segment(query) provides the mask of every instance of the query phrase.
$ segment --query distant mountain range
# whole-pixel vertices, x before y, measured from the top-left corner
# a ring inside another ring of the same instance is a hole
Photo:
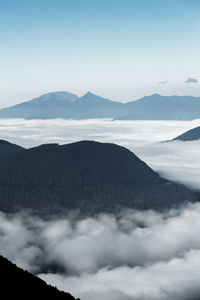
[[[9,261],[4,257],[0,256],[0,275],[1,281],[0,279],[1,286],[0,291],[1,295],[1,299],[19,299],[23,300],[28,299],[48,299],[69,300],[76,300],[73,296],[67,293],[60,291],[56,288],[46,284],[44,281],[33,275],[19,268],[14,264]]]
[[[0,118],[14,118],[37,119],[63,118],[68,119],[106,118],[120,119],[125,120],[190,120],[200,118],[200,97],[184,96],[162,96],[158,94],[152,94],[154,95],[144,97],[138,100],[125,103],[112,101],[93,94],[89,92],[81,97],[79,97],[74,94],[66,92],[56,92],[45,94],[32,100],[25,102],[6,108],[0,109]]]
[[[115,212],[125,208],[142,209],[152,209],[161,210],[179,205],[189,201],[193,202],[198,200],[196,194],[185,187],[162,178],[130,151],[123,147],[113,144],[88,141],[83,141],[65,145],[47,144],[25,150],[10,144],[10,149],[14,149],[17,151],[11,155],[5,156],[0,162],[0,211],[12,212],[20,208],[28,208],[40,213],[51,214],[73,210],[78,210],[83,214],[93,214],[101,212]]]
[[[192,141],[199,140],[200,138],[200,126],[199,126],[195,128],[194,128],[190,130],[189,130],[173,139],[172,141],[176,140],[185,141]]]

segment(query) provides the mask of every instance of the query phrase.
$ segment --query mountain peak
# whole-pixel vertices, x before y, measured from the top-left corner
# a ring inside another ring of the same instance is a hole
[[[155,93],[149,96],[150,97],[165,97],[157,93]]]
[[[98,97],[98,96],[89,91],[82,96],[84,97],[89,97],[93,96]]]
[[[82,101],[89,103],[87,104],[92,104],[96,103],[94,104],[105,103],[114,103],[114,102],[110,100],[97,95],[92,93],[89,91],[81,97],[80,100],[84,100]]]
[[[33,103],[38,103],[50,101],[54,100],[55,101],[64,101],[73,102],[77,100],[78,98],[78,96],[69,92],[65,91],[59,91],[57,92],[46,93],[38,97],[33,99],[32,102]]]

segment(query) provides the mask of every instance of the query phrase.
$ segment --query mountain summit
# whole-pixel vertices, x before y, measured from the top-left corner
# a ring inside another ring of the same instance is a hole
[[[78,100],[78,96],[77,96],[74,94],[68,92],[62,91],[60,92],[56,92],[43,94],[43,95],[37,98],[36,98],[29,102],[29,103],[34,103],[39,104],[45,102],[52,102],[52,101],[56,103],[58,100],[58,102],[61,101],[73,102]],[[23,104],[28,103],[28,102],[24,102]]]

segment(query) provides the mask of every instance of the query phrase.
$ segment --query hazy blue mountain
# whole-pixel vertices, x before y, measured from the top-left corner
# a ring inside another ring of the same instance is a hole
[[[82,97],[78,99],[77,112],[79,115],[80,113],[79,118],[118,118],[121,114],[125,108],[125,105],[122,103],[112,101],[93,94],[89,92]]]
[[[41,96],[30,101],[25,102],[0,110],[0,117],[9,118],[20,118],[33,119],[31,118],[42,119],[60,117],[65,117],[65,110],[67,115],[69,109],[73,110],[72,109],[74,104],[79,99],[76,95],[66,92],[58,92],[52,93],[45,94]]]
[[[56,288],[46,284],[43,280],[18,267],[5,258],[0,255],[0,291],[1,299],[18,299],[22,300],[29,299],[45,299],[76,300],[71,294],[60,291]]]
[[[88,118],[111,118],[120,115],[121,109],[124,105],[120,103],[111,101],[107,99],[97,96],[89,92],[83,96],[79,97],[73,94],[66,92],[56,92],[43,95],[30,101],[24,102],[11,107],[0,110],[0,118],[20,118],[33,119],[64,118],[68,119],[69,118],[79,119]]]
[[[195,128],[194,128],[190,130],[189,130],[173,139],[174,140],[188,141],[192,141],[200,139],[200,126]]]
[[[144,97],[136,101],[133,101],[126,103],[112,101],[93,94],[89,92],[81,97],[75,95],[67,92],[56,92],[43,95],[30,101],[25,102],[6,108],[0,110],[0,118],[18,118],[33,119],[64,118],[68,119],[71,118],[75,119],[94,118],[108,118],[129,120],[190,120],[200,118],[200,98],[189,96],[163,96],[156,94]]]
[[[29,208],[41,213],[53,214],[60,212],[74,210],[78,210],[83,214],[93,214],[101,212],[115,212],[121,209],[127,208],[140,209],[154,209],[161,210],[182,204],[189,201],[197,201],[196,195],[190,190],[181,185],[163,179],[135,155],[127,149],[114,144],[93,142],[94,141],[84,141],[60,146],[57,144],[48,144],[25,150],[16,154],[1,162],[0,163],[0,210],[7,212],[12,212],[19,208]]]
[[[9,156],[17,153],[24,150],[24,148],[20,146],[10,143],[4,140],[0,140],[0,160]]]
[[[128,102],[126,105],[128,113],[121,116],[121,119],[130,119],[135,120],[133,119],[160,120],[190,120],[200,118],[200,98],[189,96],[162,96],[158,94],[152,94],[154,95],[144,97],[136,101],[132,102]]]

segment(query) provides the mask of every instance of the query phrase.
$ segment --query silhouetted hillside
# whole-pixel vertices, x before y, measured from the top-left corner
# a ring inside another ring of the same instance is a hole
[[[89,141],[84,141],[60,146],[57,144],[48,144],[26,150],[15,155],[0,163],[0,210],[10,212],[20,207],[29,208],[43,212],[54,213],[58,211],[77,209],[84,213],[113,212],[118,209],[123,208],[148,209],[162,209],[171,207],[189,201],[196,201],[196,196],[189,189],[161,178],[141,160],[128,150],[115,144],[107,144]]]
[[[0,296],[2,300],[5,299],[56,299],[71,300],[76,300],[71,294],[59,291],[57,288],[48,285],[42,280],[26,271],[22,270],[2,256],[0,256]]]
[[[200,139],[200,126],[195,128],[194,128],[190,130],[189,130],[175,138],[172,140],[188,141],[192,141]]]
[[[81,97],[75,95],[67,92],[57,92],[45,94],[37,98],[6,108],[0,110],[0,118],[14,118],[37,119],[63,118],[68,119],[106,118],[120,119],[125,120],[192,120],[200,117],[200,97],[184,96],[162,96],[158,94],[155,94],[141,98],[136,101],[131,101],[126,103],[113,101],[93,94],[89,92]]]
[[[8,142],[4,140],[0,140],[0,160],[6,157],[17,153],[23,150],[24,150],[24,148],[14,144]]]

